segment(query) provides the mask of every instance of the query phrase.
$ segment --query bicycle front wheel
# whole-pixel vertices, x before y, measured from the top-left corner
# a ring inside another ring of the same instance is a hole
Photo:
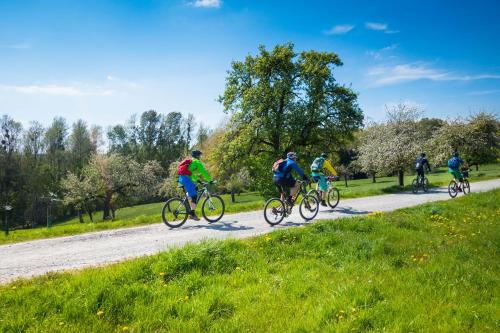
[[[428,178],[424,178],[423,181],[422,185],[424,192],[427,192],[428,190]]]
[[[339,190],[336,188],[330,188],[327,195],[327,200],[328,204],[332,209],[336,207],[337,206],[339,202],[340,196]]]
[[[220,196],[216,195],[212,195],[205,199],[202,205],[202,215],[207,221],[211,223],[219,221],[223,217],[225,210],[225,204],[223,200]]]
[[[281,199],[277,198],[270,198],[266,203],[264,209],[264,217],[267,223],[273,226],[281,223],[284,218],[286,214],[286,209],[285,205]]]
[[[448,186],[448,192],[451,197],[454,198],[457,196],[458,192],[458,186],[455,180],[451,180]]]
[[[470,192],[470,186],[469,181],[465,179],[463,182],[463,193],[465,194],[469,194]]]
[[[162,211],[162,219],[164,223],[168,226],[172,228],[177,228],[183,225],[186,221],[188,217],[189,213],[189,209],[184,201],[179,198],[172,198],[167,201],[164,205]]]
[[[315,198],[317,197],[313,196],[305,195],[301,201],[299,205],[299,212],[303,219],[307,221],[311,220],[315,218],[319,211],[319,201]]]

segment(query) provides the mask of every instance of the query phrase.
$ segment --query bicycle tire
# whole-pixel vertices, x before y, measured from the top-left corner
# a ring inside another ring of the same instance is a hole
[[[412,181],[411,189],[412,187],[412,193],[416,194],[417,192],[418,194],[418,189],[419,185],[418,182],[418,178],[417,178]]]
[[[264,217],[267,223],[274,226],[282,222],[285,217],[286,213],[286,207],[284,203],[281,199],[277,198],[270,198],[266,203],[264,207]],[[269,214],[267,213],[269,208]]]
[[[426,176],[423,180],[423,182],[422,187],[424,192],[428,192],[428,179]]]
[[[338,189],[336,188],[330,188],[327,193],[327,202],[330,207],[330,208],[334,209],[338,205],[340,198],[340,193]],[[332,195],[333,193],[333,197]]]
[[[210,197],[206,197],[204,201],[203,202],[201,210],[203,216],[209,223],[213,223],[218,221],[223,217],[225,210],[225,205],[224,201],[220,196],[216,195],[211,195]],[[211,207],[207,207],[207,205],[212,204],[217,201],[219,202],[221,207],[222,207],[222,210],[219,215],[215,216],[215,218],[212,216],[208,216],[207,213],[206,209],[211,209]]]
[[[458,192],[458,191],[457,187],[458,185],[455,180],[451,180],[448,186],[448,192],[450,196],[450,197],[455,198],[457,196]]]
[[[318,201],[321,201],[320,195],[319,191],[315,189],[311,189],[311,191],[310,189],[308,193],[307,191],[307,195],[315,196]]]
[[[464,179],[462,188],[464,195],[469,194],[470,192],[470,184],[468,180],[466,179]]]
[[[165,203],[162,209],[162,219],[164,223],[168,226],[172,228],[177,228],[183,225],[186,221],[188,217],[190,208],[186,204],[182,199],[178,198],[171,198]],[[173,223],[180,215],[181,217],[178,223]]]
[[[306,194],[302,199],[299,205],[299,212],[301,216],[304,220],[309,221],[315,218],[317,215],[319,211],[319,202],[315,196],[310,196]],[[312,213],[311,217],[304,214],[308,211]]]

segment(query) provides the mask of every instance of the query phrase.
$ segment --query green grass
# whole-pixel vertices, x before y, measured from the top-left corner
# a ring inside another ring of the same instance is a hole
[[[96,222],[90,223],[87,216],[85,216],[86,223],[81,224],[77,218],[57,223],[48,229],[44,227],[12,231],[7,237],[0,233],[0,244],[4,244],[44,238],[56,237],[117,228],[137,226],[161,222],[161,211],[163,203],[156,203],[118,209],[116,221],[100,221],[101,213],[95,213]],[[397,184],[396,177],[379,177],[376,183],[372,183],[371,179],[364,179],[349,181],[347,189],[342,181],[335,182],[341,192],[341,198],[353,198],[400,192],[401,188]],[[231,203],[229,194],[222,196],[226,204],[226,214],[263,209],[264,199],[256,193],[251,193],[243,193],[236,197],[237,203]],[[500,178],[500,165],[486,165],[481,167],[479,172],[473,171],[470,178],[471,182],[496,178]],[[441,168],[431,174],[427,175],[432,186],[440,186],[449,184],[450,176],[445,169]],[[410,185],[414,176],[405,176],[405,182]],[[404,189],[409,191],[409,185]]]
[[[114,265],[75,272],[53,274],[0,286],[0,332],[183,332],[187,331],[202,332],[325,332],[498,332],[500,318],[499,307],[500,189],[444,202],[433,203],[390,213],[315,223],[303,228],[292,228],[245,240],[210,241]]]

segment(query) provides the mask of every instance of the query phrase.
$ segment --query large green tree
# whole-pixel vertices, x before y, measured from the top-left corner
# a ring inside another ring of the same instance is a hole
[[[362,125],[363,115],[357,103],[357,95],[351,88],[338,84],[333,74],[334,68],[342,65],[340,58],[332,52],[304,51],[296,54],[293,44],[287,43],[268,50],[263,46],[259,47],[259,52],[256,56],[248,55],[245,60],[233,62],[227,76],[224,94],[219,98],[225,110],[231,117],[225,136],[218,150],[216,160],[229,177],[244,165],[248,166],[253,174],[259,173],[259,178],[263,183],[257,185],[262,189],[268,188],[269,180],[268,176],[271,163],[291,150],[302,152],[302,161],[308,160],[319,151],[333,151],[342,143],[352,137],[352,133]]]

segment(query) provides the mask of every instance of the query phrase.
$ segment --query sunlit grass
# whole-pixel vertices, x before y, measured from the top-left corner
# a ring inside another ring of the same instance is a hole
[[[0,287],[0,332],[117,332],[121,331],[146,332],[219,332],[223,331],[276,332],[496,332],[500,318],[498,310],[499,298],[500,190],[496,190],[383,214],[315,223],[304,228],[292,228],[245,240],[210,241],[119,264],[71,273],[52,274],[29,280],[22,280]]]

